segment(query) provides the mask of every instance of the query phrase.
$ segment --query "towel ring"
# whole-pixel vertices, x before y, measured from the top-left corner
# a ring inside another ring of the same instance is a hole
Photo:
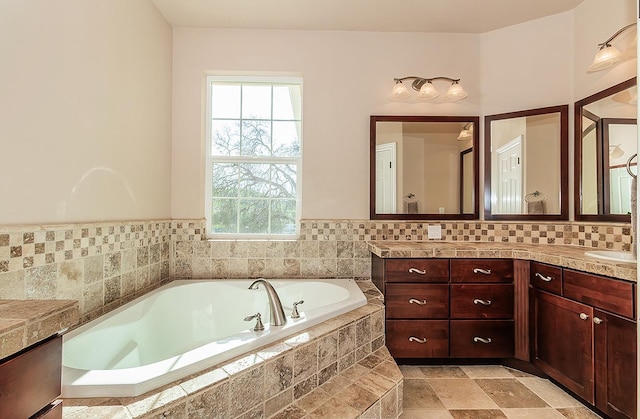
[[[541,192],[537,191],[535,191],[526,195],[525,196],[524,198],[525,202],[529,203],[530,202],[529,199],[531,197],[537,197],[541,195]],[[543,198],[538,201],[545,201],[546,198],[544,196]]]
[[[637,175],[632,172],[631,169],[631,161],[635,158],[637,157],[637,153],[635,153],[629,158],[626,164],[626,169],[630,176],[634,177],[632,178],[637,178]]]

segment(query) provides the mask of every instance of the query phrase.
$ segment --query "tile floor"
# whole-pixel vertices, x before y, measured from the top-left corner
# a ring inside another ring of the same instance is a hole
[[[399,365],[404,378],[403,413],[399,419],[447,418],[467,419],[522,418],[549,419],[555,418],[586,419],[600,418],[580,402],[549,381],[523,372],[500,366],[413,366]]]

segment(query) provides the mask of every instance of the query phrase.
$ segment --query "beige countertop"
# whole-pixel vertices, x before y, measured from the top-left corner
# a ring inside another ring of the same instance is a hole
[[[604,250],[575,246],[477,242],[446,242],[438,241],[428,242],[406,241],[369,241],[368,245],[370,252],[382,258],[509,258],[536,261],[616,278],[636,282],[637,280],[636,263],[610,261],[586,256],[585,252],[591,250]]]
[[[76,324],[80,320],[79,305],[77,301],[67,300],[0,300],[0,359],[13,354],[33,344],[49,337]]]

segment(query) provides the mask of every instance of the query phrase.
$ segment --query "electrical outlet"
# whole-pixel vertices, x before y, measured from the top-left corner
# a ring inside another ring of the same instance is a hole
[[[428,239],[438,240],[442,239],[441,230],[441,225],[428,225],[427,227]]]

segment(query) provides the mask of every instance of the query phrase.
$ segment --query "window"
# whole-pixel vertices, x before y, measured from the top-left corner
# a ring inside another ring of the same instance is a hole
[[[298,235],[300,214],[301,122],[301,79],[244,77],[240,79],[236,78],[211,76],[207,78],[206,159],[206,206],[207,229],[209,237],[292,238]]]

